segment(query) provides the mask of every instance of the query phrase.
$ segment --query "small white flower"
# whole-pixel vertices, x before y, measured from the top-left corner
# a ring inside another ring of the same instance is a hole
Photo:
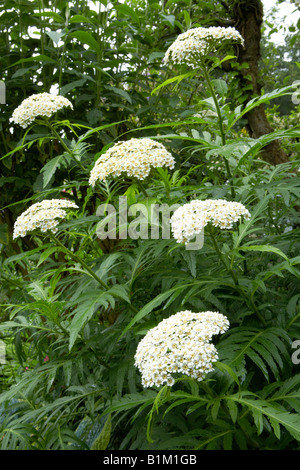
[[[36,229],[40,229],[43,233],[50,229],[54,233],[57,231],[58,219],[64,218],[66,215],[64,208],[79,208],[74,202],[64,199],[51,199],[36,203],[31,206],[18,217],[14,225],[13,238],[22,237],[26,236],[27,232],[30,232]]]
[[[215,52],[223,45],[225,41],[236,42],[244,45],[244,39],[236,29],[232,27],[198,27],[189,30],[179,35],[166,52],[163,61],[166,65],[170,62],[177,64],[185,63],[188,65],[196,65],[200,57],[207,56],[210,52]]]
[[[172,386],[174,382],[174,374],[181,373],[192,377],[199,381],[203,379],[207,373],[213,370],[212,363],[218,360],[218,354],[214,345],[210,343],[212,336],[220,333],[224,333],[229,327],[229,321],[225,316],[217,312],[209,312],[195,313],[187,310],[175,314],[168,318],[163,320],[154,328],[148,331],[148,332],[138,345],[135,356],[135,365],[139,370],[142,376],[142,383],[144,387],[159,386],[165,383]]]
[[[209,199],[207,200],[194,200],[176,209],[170,220],[173,235],[177,242],[186,244],[199,234],[208,223],[212,223],[213,225],[222,229],[231,229],[234,223],[238,221],[243,216],[247,220],[251,217],[250,213],[243,204],[236,202],[228,201],[220,199],[216,200]]]
[[[163,145],[149,138],[143,138],[139,139],[133,138],[128,141],[119,142],[107,150],[96,162],[90,174],[89,183],[93,187],[97,180],[104,181],[109,177],[117,177],[124,173],[130,177],[134,177],[140,180],[145,179],[149,174],[152,167],[154,168],[166,166],[173,170],[175,163],[173,156],[167,151]]]
[[[12,115],[12,119],[14,123],[19,124],[21,127],[26,128],[39,116],[51,117],[54,113],[61,109],[65,107],[69,107],[73,110],[73,105],[68,99],[64,97],[59,95],[54,95],[46,92],[42,93],[35,94],[25,99],[14,111]]]

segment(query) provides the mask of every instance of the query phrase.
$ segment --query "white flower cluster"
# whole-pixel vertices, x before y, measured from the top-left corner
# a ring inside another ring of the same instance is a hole
[[[39,228],[43,233],[50,229],[54,234],[57,230],[58,220],[66,216],[66,211],[62,208],[79,208],[74,202],[63,199],[51,199],[36,203],[31,206],[17,218],[14,227],[13,237],[14,239],[20,236],[23,237],[29,232]]]
[[[107,150],[96,162],[90,174],[89,185],[94,186],[97,180],[103,181],[110,176],[114,177],[119,176],[123,173],[130,177],[134,177],[140,180],[144,179],[149,175],[151,168],[161,167],[166,166],[173,170],[175,163],[173,156],[167,151],[163,145],[149,138],[133,138],[127,141],[119,142]]]
[[[225,41],[237,42],[244,45],[244,39],[234,27],[198,27],[189,30],[179,35],[166,52],[163,61],[166,64],[170,62],[179,64],[184,63],[188,65],[195,65],[199,57],[207,56],[210,52],[215,52],[223,45]]]
[[[187,375],[199,381],[203,380],[206,374],[213,370],[213,362],[218,361],[218,353],[215,347],[210,341],[213,335],[225,332],[229,327],[229,322],[227,317],[217,312],[206,312],[196,313],[186,310],[177,313],[168,318],[163,320],[155,327],[147,332],[143,339],[139,342],[135,356],[135,365],[139,370],[142,376],[142,383],[144,387],[159,386],[165,383],[171,386],[174,382],[174,375],[181,374]]]
[[[46,92],[44,93],[39,93],[31,96],[25,99],[14,111],[12,115],[12,121],[24,128],[28,127],[35,119],[36,117],[41,116],[50,117],[56,112],[64,107],[71,107],[73,110],[73,105],[68,99],[64,97],[59,95],[54,95]]]
[[[215,200],[210,199],[206,200],[194,200],[176,209],[170,220],[172,232],[174,237],[178,243],[187,243],[193,239],[208,223],[212,223],[213,225],[222,229],[230,229],[233,227],[233,223],[238,221],[243,216],[247,220],[251,217],[250,213],[243,204],[236,202],[228,201],[220,199]]]

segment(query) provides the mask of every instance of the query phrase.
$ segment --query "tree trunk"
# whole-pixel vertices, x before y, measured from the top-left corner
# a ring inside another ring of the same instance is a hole
[[[236,0],[233,6],[233,19],[236,28],[244,38],[245,42],[244,47],[240,46],[239,49],[238,61],[240,64],[245,63],[249,63],[249,69],[241,69],[241,86],[249,83],[248,79],[243,78],[246,75],[251,75],[253,89],[248,101],[255,95],[260,96],[262,86],[259,81],[259,69],[261,29],[263,18],[263,6],[261,0]],[[251,138],[258,138],[273,131],[265,112],[264,106],[260,105],[252,110],[245,116],[248,122],[248,131]],[[279,141],[273,141],[261,151],[262,158],[273,165],[279,164],[288,161],[288,157],[282,149],[280,145]]]

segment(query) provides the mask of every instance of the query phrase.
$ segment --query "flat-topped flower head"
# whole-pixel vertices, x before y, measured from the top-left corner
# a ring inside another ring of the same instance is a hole
[[[224,45],[229,43],[235,42],[244,45],[244,39],[234,27],[198,27],[189,30],[179,35],[166,52],[163,61],[165,64],[172,63],[177,64],[196,65],[202,57],[207,57],[210,53],[214,53]]]
[[[38,229],[42,232],[49,230],[53,233],[57,232],[57,227],[59,220],[65,218],[67,214],[65,208],[79,208],[74,202],[63,199],[51,199],[36,203],[31,206],[17,218],[14,227],[13,238],[22,237],[26,236],[28,233]]]
[[[243,204],[236,202],[228,201],[220,199],[216,200],[209,199],[207,200],[194,200],[176,209],[170,220],[173,235],[177,242],[186,244],[202,231],[207,224],[210,223],[222,229],[231,229],[234,223],[243,217],[247,220],[251,217],[250,213]]]
[[[199,381],[204,380],[206,373],[213,371],[213,363],[218,360],[218,354],[215,347],[210,341],[213,335],[222,334],[229,328],[229,322],[227,317],[217,312],[206,312],[196,313],[186,310],[177,313],[168,318],[163,320],[155,327],[148,332],[138,345],[135,356],[135,365],[139,370],[142,376],[142,383],[144,387],[159,386],[164,384],[173,385],[174,381],[174,376],[181,374],[187,375]]]
[[[66,98],[62,96],[48,93],[43,93],[35,94],[25,99],[14,111],[12,115],[12,119],[14,123],[19,124],[21,127],[26,128],[38,117],[45,117],[49,118],[55,113],[65,107],[69,107],[73,109],[72,103]]]
[[[118,177],[124,174],[129,177],[133,177],[140,180],[144,179],[149,175],[151,168],[168,167],[173,170],[175,163],[173,156],[167,151],[163,145],[149,138],[143,138],[139,139],[133,138],[127,141],[119,142],[107,150],[96,162],[90,174],[89,183],[93,187],[97,180],[104,181],[109,177]]]

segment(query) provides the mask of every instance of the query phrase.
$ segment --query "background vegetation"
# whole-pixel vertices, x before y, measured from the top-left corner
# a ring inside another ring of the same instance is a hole
[[[226,142],[221,141],[220,123],[216,117],[216,106],[200,72],[181,79],[182,70],[162,65],[163,54],[179,33],[196,26],[233,25],[241,29],[252,16],[261,31],[261,2],[155,1],[98,2],[53,0],[9,0],[1,2],[0,77],[6,84],[6,105],[1,105],[0,128],[0,264],[0,337],[6,348],[6,362],[0,366],[0,449],[229,449],[300,449],[300,376],[293,343],[300,339],[299,232],[299,106],[291,101],[295,89],[289,86],[299,78],[299,24],[292,28],[284,46],[276,47],[266,35],[257,38],[261,56],[256,65],[241,61],[241,50],[233,48],[224,52],[236,57],[214,67],[212,79],[226,132]],[[107,201],[117,206],[119,196],[126,194],[130,203],[183,203],[192,199],[234,199],[225,165],[232,175],[235,200],[244,204],[252,214],[251,220],[237,225],[232,231],[216,231],[213,239],[206,233],[203,249],[190,252],[173,240],[98,240],[96,208]],[[171,388],[144,390],[133,360],[137,345],[148,330],[165,318],[185,308],[194,311],[218,310],[229,318],[231,328],[215,342],[220,358],[215,370],[200,384],[184,376]],[[130,180],[113,180],[92,190],[88,183],[88,174],[97,158],[115,141],[144,136],[160,139],[177,160],[173,172],[157,171],[146,181],[147,199]],[[68,195],[81,208],[60,226],[56,237],[61,246],[37,235],[12,240],[14,220],[35,201]],[[74,110],[56,115],[55,128],[64,141],[64,148],[46,126],[38,124],[26,130],[11,124],[12,111],[27,97],[37,92],[55,90],[73,102]],[[256,136],[253,125],[263,114],[271,128]],[[79,265],[82,259],[99,279],[100,283]],[[248,39],[244,55],[255,41]],[[75,251],[79,263],[71,257]]]

